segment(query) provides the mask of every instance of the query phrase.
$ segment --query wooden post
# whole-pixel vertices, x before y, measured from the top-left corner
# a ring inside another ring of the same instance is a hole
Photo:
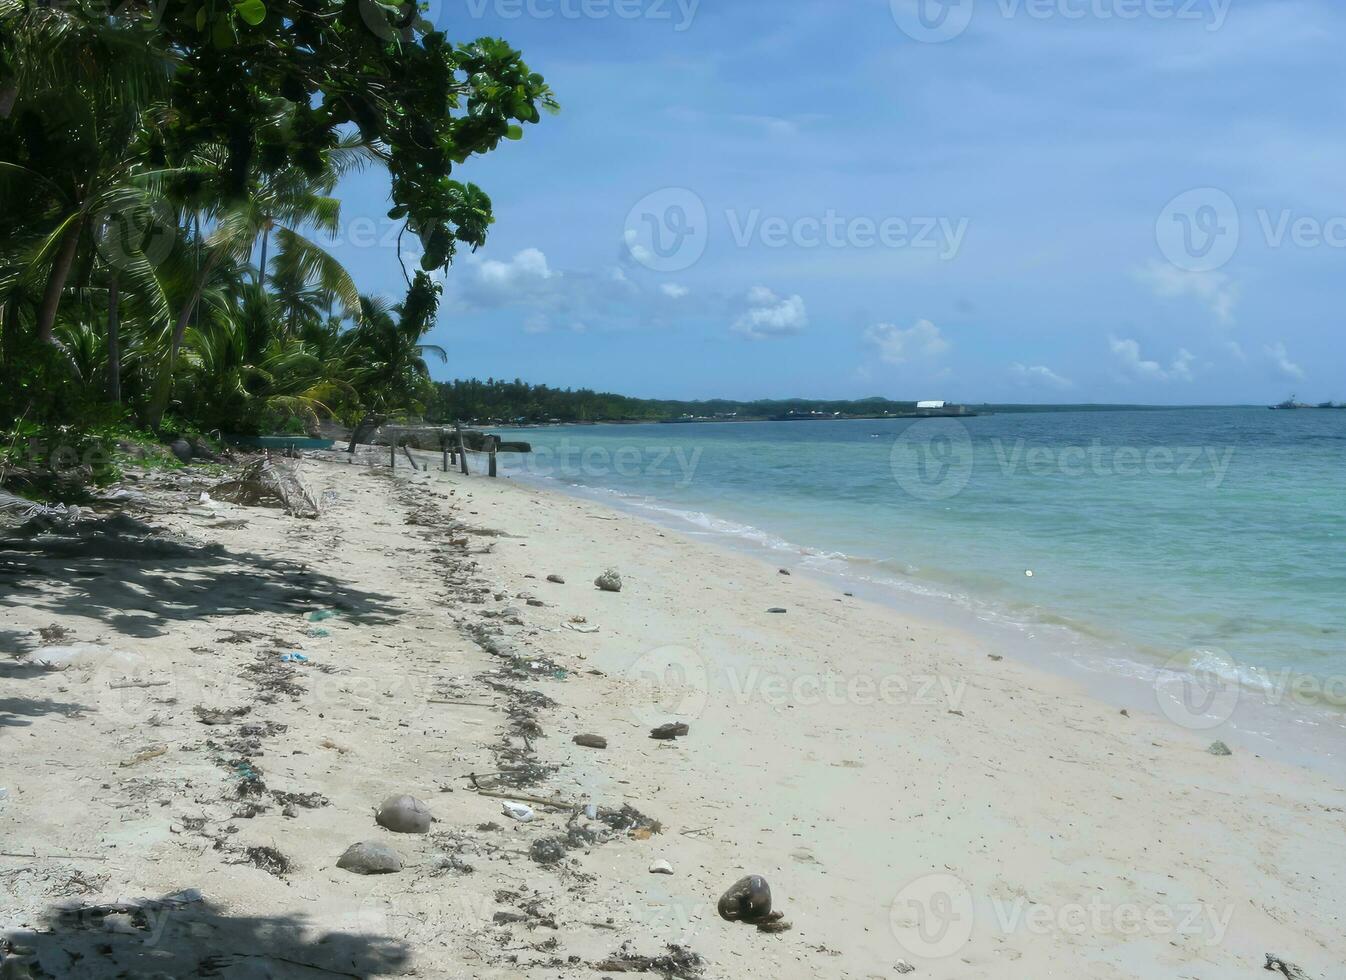
[[[395,439],[390,445],[390,468],[394,470],[396,469],[396,453],[397,445],[396,447]]]
[[[441,429],[442,471],[448,473],[450,464],[450,456],[448,434],[447,429]]]
[[[487,449],[489,454],[488,461],[488,475],[493,478],[497,477],[497,450],[499,442],[499,438],[493,435],[487,437]]]
[[[404,444],[403,447],[404,452],[414,471],[419,471],[420,468],[411,454],[408,446]]]
[[[463,435],[461,425],[456,425],[457,446],[460,458],[461,473],[466,476],[470,474],[467,460],[466,449]]]

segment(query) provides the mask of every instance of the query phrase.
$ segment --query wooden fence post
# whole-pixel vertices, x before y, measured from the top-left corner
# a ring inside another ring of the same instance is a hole
[[[450,455],[448,435],[447,429],[440,429],[441,440],[442,462],[442,471],[446,473],[449,471],[450,461]]]
[[[487,436],[488,464],[488,475],[493,478],[497,477],[497,451],[499,443],[499,437],[493,436]]]
[[[457,443],[460,459],[461,473],[466,476],[470,474],[467,459],[467,453],[461,425],[456,426]]]
[[[394,439],[390,444],[390,468],[394,470],[396,469],[396,451],[397,447]]]

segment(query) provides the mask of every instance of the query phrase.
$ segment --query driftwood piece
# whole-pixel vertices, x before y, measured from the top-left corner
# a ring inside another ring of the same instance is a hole
[[[248,506],[278,506],[297,517],[318,517],[321,511],[320,501],[294,468],[271,460],[262,460],[246,467],[238,477],[218,484],[212,491],[212,496],[217,499]]]
[[[487,797],[521,802],[539,806],[543,806],[562,811],[572,811],[576,808],[574,804],[562,800],[548,799],[524,794],[493,791],[474,786],[475,793]]]

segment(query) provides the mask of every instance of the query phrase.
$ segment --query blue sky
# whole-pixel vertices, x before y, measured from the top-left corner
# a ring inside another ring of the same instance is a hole
[[[1287,397],[1346,400],[1346,361],[1339,323],[1346,256],[1346,8],[1325,0],[431,0],[430,14],[455,40],[491,34],[510,40],[551,83],[564,109],[497,151],[456,171],[493,197],[497,219],[486,247],[454,264],[433,339],[452,351],[437,377],[495,376],[661,397],[894,397],[981,401],[1268,402]],[[403,284],[388,234],[386,180],[370,172],[343,184],[345,230],[335,250],[365,289],[399,296]]]

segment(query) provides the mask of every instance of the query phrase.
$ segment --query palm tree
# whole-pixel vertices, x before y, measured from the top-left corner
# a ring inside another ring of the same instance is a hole
[[[352,332],[350,358],[353,383],[382,411],[401,406],[413,397],[418,387],[431,379],[426,357],[433,356],[446,363],[448,359],[447,353],[440,345],[421,343],[433,306],[427,311],[417,300],[427,292],[433,297],[438,295],[439,286],[423,273],[418,273],[415,285],[404,303],[392,305],[380,297],[362,296],[360,319]]]
[[[40,343],[52,343],[63,294],[81,247],[87,248],[108,221],[122,221],[146,207],[149,173],[142,143],[142,114],[153,99],[166,90],[171,68],[169,57],[120,24],[115,16],[103,19],[72,16],[58,6],[25,4],[17,0],[0,0],[0,21],[6,22],[15,74],[0,106],[0,211],[24,216],[38,235],[21,256],[10,253],[3,284],[8,293],[25,281],[42,283],[34,320],[35,337]],[[128,243],[119,256],[127,275],[142,281],[152,277],[152,267],[135,243]]]
[[[335,297],[349,312],[358,309],[359,296],[351,275],[328,253],[297,230],[307,227],[334,234],[339,226],[339,200],[329,193],[343,167],[361,154],[358,148],[344,145],[328,152],[329,168],[317,181],[294,169],[264,176],[245,199],[232,201],[208,192],[221,186],[225,154],[219,148],[207,154],[206,166],[196,174],[198,186],[192,204],[203,209],[202,216],[211,227],[200,240],[203,258],[178,308],[147,414],[147,424],[157,430],[169,402],[177,357],[193,314],[216,269],[227,260],[247,261],[260,234],[268,237],[274,228],[279,245],[275,263],[290,282],[314,283],[318,289]],[[261,275],[257,276],[259,289],[265,283]]]

